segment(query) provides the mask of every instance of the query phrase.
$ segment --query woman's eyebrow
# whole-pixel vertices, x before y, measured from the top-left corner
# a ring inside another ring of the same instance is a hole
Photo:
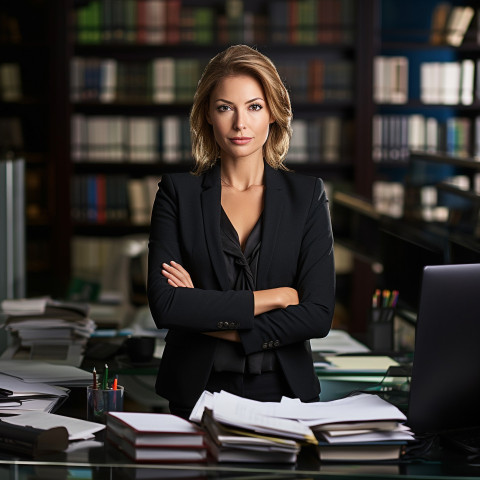
[[[260,97],[256,97],[252,99],[245,102],[245,104],[251,103],[256,101],[260,100],[264,101],[264,99]],[[220,99],[216,99],[215,102],[221,102],[231,104],[233,104],[234,103],[230,101],[225,99],[219,98]]]

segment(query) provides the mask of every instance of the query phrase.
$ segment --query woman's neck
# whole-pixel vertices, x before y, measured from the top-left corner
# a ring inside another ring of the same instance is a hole
[[[260,162],[224,162],[222,159],[220,172],[221,176],[222,185],[240,191],[245,191],[254,186],[260,186],[264,184],[264,167],[263,160]]]

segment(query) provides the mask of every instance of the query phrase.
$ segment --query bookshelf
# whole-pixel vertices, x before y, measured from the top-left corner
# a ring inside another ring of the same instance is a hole
[[[61,2],[33,1],[18,2],[6,0],[0,6],[0,151],[3,157],[13,156],[25,159],[25,194],[27,295],[41,295],[47,293],[60,294],[68,277],[68,269],[65,264],[68,260],[68,251],[64,247],[69,241],[69,236],[62,223],[66,219],[62,216],[60,199],[65,197],[62,182],[68,182],[68,176],[63,175],[61,166],[64,162],[59,150],[62,139],[62,122],[57,123],[57,101],[65,106],[61,91],[61,82],[58,77],[58,68],[62,60],[57,54],[62,31],[55,13]]]
[[[376,0],[373,7],[372,74],[371,103],[361,111],[369,112],[371,130],[364,133],[372,140],[356,143],[369,151],[362,152],[369,160],[363,163],[366,170],[357,179],[356,195],[333,195],[334,210],[347,211],[344,223],[346,235],[338,240],[346,243],[355,256],[356,264],[352,287],[353,295],[361,296],[355,304],[360,311],[368,310],[368,288],[395,288],[401,284],[404,288],[404,301],[415,308],[422,268],[425,264],[480,261],[478,235],[478,194],[475,186],[478,162],[480,96],[478,88],[480,49],[478,38],[479,6],[477,1],[466,2],[450,1],[447,9],[445,1],[429,0],[424,2],[385,0]],[[460,39],[455,37],[451,19],[466,12]],[[363,331],[362,319],[356,319],[357,331]],[[365,204],[376,214],[366,214]],[[347,228],[355,225],[353,233]]]
[[[38,275],[30,269],[29,284],[37,277],[38,293],[64,294],[73,270],[83,262],[75,257],[75,244],[86,242],[93,257],[85,260],[84,265],[101,264],[110,240],[148,235],[148,210],[151,206],[152,186],[164,173],[190,169],[192,164],[185,130],[194,83],[176,82],[174,78],[197,78],[204,62],[229,44],[242,42],[256,46],[275,61],[291,93],[294,110],[294,138],[287,165],[297,171],[323,177],[329,189],[329,195],[333,200],[335,192],[350,191],[370,198],[377,172],[372,160],[372,120],[377,108],[373,101],[373,61],[378,42],[379,0],[356,0],[242,0],[219,1],[169,0],[31,0],[28,7],[12,7],[11,18],[33,24],[28,45],[7,47],[12,62],[26,65],[33,55],[39,64],[40,77],[22,73],[22,80],[30,81],[37,93],[29,100],[2,102],[2,119],[8,109],[26,119],[30,110],[38,113],[32,130],[43,141],[40,147],[28,141],[27,172],[31,172],[31,194],[43,208],[42,221],[29,221],[29,237],[37,250],[27,256],[29,262],[37,262]],[[354,269],[337,275],[339,301],[346,304],[352,315],[349,325],[353,332],[362,330],[372,283],[371,265],[356,259]],[[332,209],[335,237],[348,233],[340,213]],[[143,197],[135,216],[129,197]],[[158,7],[163,7],[168,28],[162,29]],[[118,208],[110,209],[112,197]]]
[[[104,238],[132,234],[148,234],[148,219],[156,183],[163,173],[192,169],[188,129],[188,115],[196,81],[209,58],[230,44],[242,42],[256,46],[273,60],[289,88],[294,109],[293,140],[286,164],[296,171],[321,176],[333,191],[346,184],[355,190],[355,176],[360,171],[358,142],[365,138],[357,128],[365,114],[358,93],[366,69],[359,66],[359,60],[369,62],[370,47],[363,48],[369,37],[364,30],[372,13],[371,0],[358,12],[356,0],[307,0],[292,2],[282,0],[206,1],[147,0],[135,2],[125,0],[118,12],[109,1],[81,2],[74,6],[70,32],[72,39],[72,55],[70,63],[70,86],[71,132],[70,160],[72,171],[72,237]],[[119,186],[123,214],[118,218],[101,213],[109,195],[91,193],[97,214],[88,215],[88,192],[107,192],[109,183]],[[168,26],[164,30],[157,9],[162,7]],[[136,131],[144,134],[136,139]]]

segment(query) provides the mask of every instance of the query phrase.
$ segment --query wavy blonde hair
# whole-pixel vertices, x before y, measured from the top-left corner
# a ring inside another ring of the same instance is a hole
[[[272,168],[288,170],[283,163],[288,151],[292,132],[291,126],[292,114],[291,104],[289,95],[272,61],[267,57],[256,50],[246,45],[236,45],[228,48],[218,54],[209,61],[198,83],[190,115],[190,129],[192,145],[192,153],[195,160],[194,173],[199,175],[214,166],[220,154],[219,147],[215,140],[213,128],[207,121],[207,116],[211,93],[221,79],[227,76],[243,74],[251,76],[261,83],[266,98],[266,102],[275,121],[270,126],[268,137],[263,147],[263,155],[266,161]]]

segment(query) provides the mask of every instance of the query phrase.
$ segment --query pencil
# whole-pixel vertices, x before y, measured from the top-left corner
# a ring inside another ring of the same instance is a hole
[[[109,365],[105,364],[105,367],[103,379],[103,383],[102,387],[104,390],[108,389],[108,366]]]
[[[94,366],[93,371],[93,379],[92,388],[96,390],[97,388],[97,379],[96,370]]]

